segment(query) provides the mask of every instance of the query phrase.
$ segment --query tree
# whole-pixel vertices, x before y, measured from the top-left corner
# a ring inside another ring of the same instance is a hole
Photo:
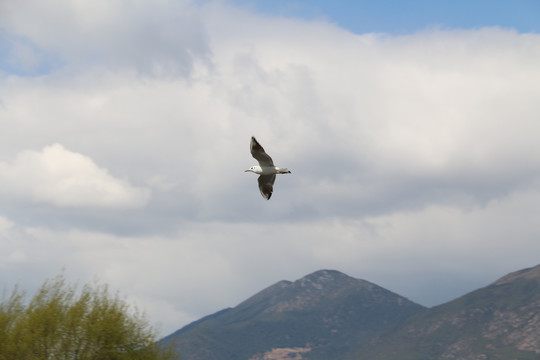
[[[68,285],[61,275],[54,279],[46,281],[33,297],[28,302],[25,295],[16,286],[9,297],[4,296],[0,305],[0,360],[9,359],[76,359],[80,360],[91,359],[115,360],[130,359],[152,360],[157,359],[178,359],[174,354],[157,343],[157,334],[137,309],[132,309],[117,296],[110,296],[107,285],[87,284],[78,292],[76,286]]]

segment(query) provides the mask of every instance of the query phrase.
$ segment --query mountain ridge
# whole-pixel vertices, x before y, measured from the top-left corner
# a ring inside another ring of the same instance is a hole
[[[390,330],[380,336],[370,346],[361,346],[351,352],[346,359],[361,359],[360,354],[374,360],[382,360],[399,359],[403,360],[434,359],[502,359],[540,360],[540,265],[512,272],[485,286],[448,302],[429,309],[412,317],[399,327]]]
[[[165,338],[164,343],[174,341],[183,359],[204,359],[208,360],[241,359],[257,359],[274,350],[292,356],[307,356],[311,359],[326,359],[332,351],[345,352],[350,343],[361,343],[373,339],[378,333],[416,313],[423,311],[424,307],[368,281],[353,278],[336,270],[319,270],[294,281],[280,281],[264,289],[232,308],[223,310],[190,324]],[[354,327],[358,331],[351,331]]]
[[[336,270],[318,270],[295,281],[282,280],[260,291],[232,308],[227,308],[193,322],[163,339],[164,343],[174,343],[183,360],[230,360],[235,359],[258,360],[324,359],[359,360],[484,359],[540,360],[540,265],[510,273],[487,285],[449,302],[430,308],[424,307],[368,281],[351,277]]]

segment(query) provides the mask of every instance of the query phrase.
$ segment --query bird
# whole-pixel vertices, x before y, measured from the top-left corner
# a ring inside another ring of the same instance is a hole
[[[259,164],[251,167],[244,172],[252,172],[259,175],[258,182],[260,193],[267,200],[269,200],[273,192],[273,185],[277,174],[288,174],[292,173],[286,168],[280,168],[275,166],[271,157],[266,153],[264,149],[259,143],[253,135],[250,144],[250,151],[253,157],[257,160]]]

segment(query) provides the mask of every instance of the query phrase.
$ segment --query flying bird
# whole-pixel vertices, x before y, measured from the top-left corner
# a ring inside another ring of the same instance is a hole
[[[283,174],[292,173],[286,168],[275,167],[272,159],[258,142],[252,135],[250,145],[250,151],[253,157],[258,161],[259,165],[253,166],[244,172],[252,172],[260,175],[258,179],[258,183],[261,194],[266,200],[269,200],[273,192],[273,185],[277,174]]]

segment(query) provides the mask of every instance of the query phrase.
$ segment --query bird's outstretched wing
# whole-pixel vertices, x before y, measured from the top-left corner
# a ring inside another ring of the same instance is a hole
[[[252,155],[259,163],[260,167],[267,166],[274,166],[272,158],[267,154],[263,148],[253,136],[251,137],[250,150],[250,151]]]
[[[260,175],[258,179],[259,189],[261,193],[262,196],[267,200],[269,200],[273,192],[273,185],[275,181],[276,176],[277,175],[274,174],[270,175]]]

